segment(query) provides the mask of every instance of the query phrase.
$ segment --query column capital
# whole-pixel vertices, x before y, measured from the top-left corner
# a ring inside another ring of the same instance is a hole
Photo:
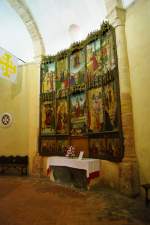
[[[126,14],[126,10],[122,8],[118,7],[114,7],[108,14],[106,17],[110,23],[111,23],[113,27],[122,26],[126,25],[125,24]]]

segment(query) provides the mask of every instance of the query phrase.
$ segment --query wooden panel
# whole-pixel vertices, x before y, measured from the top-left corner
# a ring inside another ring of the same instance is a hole
[[[89,153],[88,148],[88,138],[71,138],[71,145],[75,147],[75,152],[76,156],[78,156],[80,152],[80,151],[84,151],[84,156],[82,157],[88,157]]]

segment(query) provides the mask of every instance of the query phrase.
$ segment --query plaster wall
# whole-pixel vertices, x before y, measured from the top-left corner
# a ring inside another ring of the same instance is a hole
[[[23,66],[19,66],[17,75],[17,79],[16,83],[11,83],[10,81],[0,78],[0,113],[2,113],[6,112],[11,113],[13,118],[13,122],[11,126],[7,128],[4,128],[0,127],[0,155],[27,155],[28,136],[27,121],[28,117],[27,94],[27,87],[26,82],[25,71]]]
[[[135,141],[136,155],[137,155],[140,174],[140,179],[141,183],[150,182],[150,135],[149,137],[150,131],[150,102],[149,98],[150,94],[150,31],[149,27],[150,15],[150,0],[137,0],[127,9],[126,16],[126,34],[128,53],[130,73],[131,89],[133,110],[134,124]]]
[[[27,64],[19,66],[17,74],[17,79],[16,83],[11,83],[10,81],[0,78],[0,114],[6,112],[11,113],[13,118],[13,122],[11,126],[7,128],[0,127],[0,155],[28,155],[30,164],[29,168],[31,169],[32,165],[32,158],[37,150],[38,128],[38,122],[39,118],[38,111],[39,105],[38,107],[39,97],[39,73],[40,73],[38,64],[34,64],[30,63],[32,64]]]

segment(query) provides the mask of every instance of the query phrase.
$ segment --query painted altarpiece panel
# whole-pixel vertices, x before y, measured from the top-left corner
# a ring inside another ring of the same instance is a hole
[[[91,138],[89,141],[89,147],[90,157],[94,158],[98,158],[102,157],[102,158],[106,156],[106,139],[103,137],[99,138]]]
[[[85,133],[86,133],[87,120],[86,111],[86,94],[84,93],[78,93],[80,94],[72,95],[70,98],[70,107],[71,113],[70,111],[71,117],[71,135],[81,135]]]
[[[85,50],[83,49],[78,51],[77,51],[73,53],[70,57],[70,88],[73,93],[73,91],[74,89],[83,90],[85,89]]]
[[[116,87],[115,82],[110,82],[105,85],[104,88],[104,109],[105,125],[105,130],[108,131],[114,131],[118,130],[118,115],[117,108],[118,104],[117,100]]]
[[[62,134],[68,134],[68,121],[69,123],[68,116],[68,102],[66,98],[62,98],[64,99],[60,99],[56,101],[56,133],[64,135]]]
[[[51,63],[43,64],[42,67],[42,81],[41,90],[42,88],[41,92],[43,93],[47,93],[51,92],[55,90],[55,63],[53,62]]]
[[[110,32],[110,31],[106,33],[104,37],[101,38],[101,47],[102,61],[103,69],[102,67],[103,73],[103,74],[108,73],[106,72],[114,69],[116,65],[115,54],[115,45],[114,36],[113,32]]]
[[[56,146],[57,144],[57,155],[60,155],[65,156],[67,152],[67,150],[69,146],[69,140],[67,139],[57,139]]]
[[[96,158],[107,159],[113,161],[119,161],[122,156],[122,152],[120,139],[117,137],[109,137],[111,138],[104,136],[106,137],[92,138],[89,140],[90,156],[91,157]]]
[[[49,139],[49,138],[42,137],[41,141],[40,150],[41,155],[52,155],[50,156],[56,155],[56,139],[54,138]]]
[[[87,45],[87,63],[87,85],[90,89],[90,87],[98,86],[99,82],[99,78],[101,74],[102,66],[101,56],[100,39],[96,40]]]
[[[121,160],[119,159],[122,158],[122,154],[121,143],[119,138],[106,138],[106,154],[108,155],[108,159],[111,159],[112,158],[116,160],[117,161]]]
[[[55,133],[55,113],[54,115],[55,109],[53,101],[45,101],[41,103],[41,134],[44,135],[50,135]]]
[[[56,94],[57,98],[62,97],[66,97],[68,93],[68,58],[64,58],[58,61],[57,62],[57,66],[56,81]]]
[[[100,88],[96,88],[89,90],[88,95],[88,99],[89,103],[88,108],[89,106],[88,113],[88,128],[89,132],[97,133],[103,131],[104,127],[104,123],[103,106],[102,89],[102,87],[98,87]]]
[[[83,137],[85,138],[79,137],[77,138],[71,137],[71,140],[70,141],[72,146],[74,146],[75,150],[75,156],[78,157],[80,153],[80,151],[83,151],[84,153],[83,157],[88,157],[89,155],[88,139],[89,138]]]

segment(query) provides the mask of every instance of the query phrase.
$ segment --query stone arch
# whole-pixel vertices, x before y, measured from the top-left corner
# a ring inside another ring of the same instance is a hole
[[[41,57],[41,56],[45,54],[45,48],[42,37],[39,30],[37,25],[32,15],[32,14],[24,0],[7,0],[11,6],[17,13],[20,17],[24,23],[30,35],[33,42],[34,52],[35,60],[39,60]]]

